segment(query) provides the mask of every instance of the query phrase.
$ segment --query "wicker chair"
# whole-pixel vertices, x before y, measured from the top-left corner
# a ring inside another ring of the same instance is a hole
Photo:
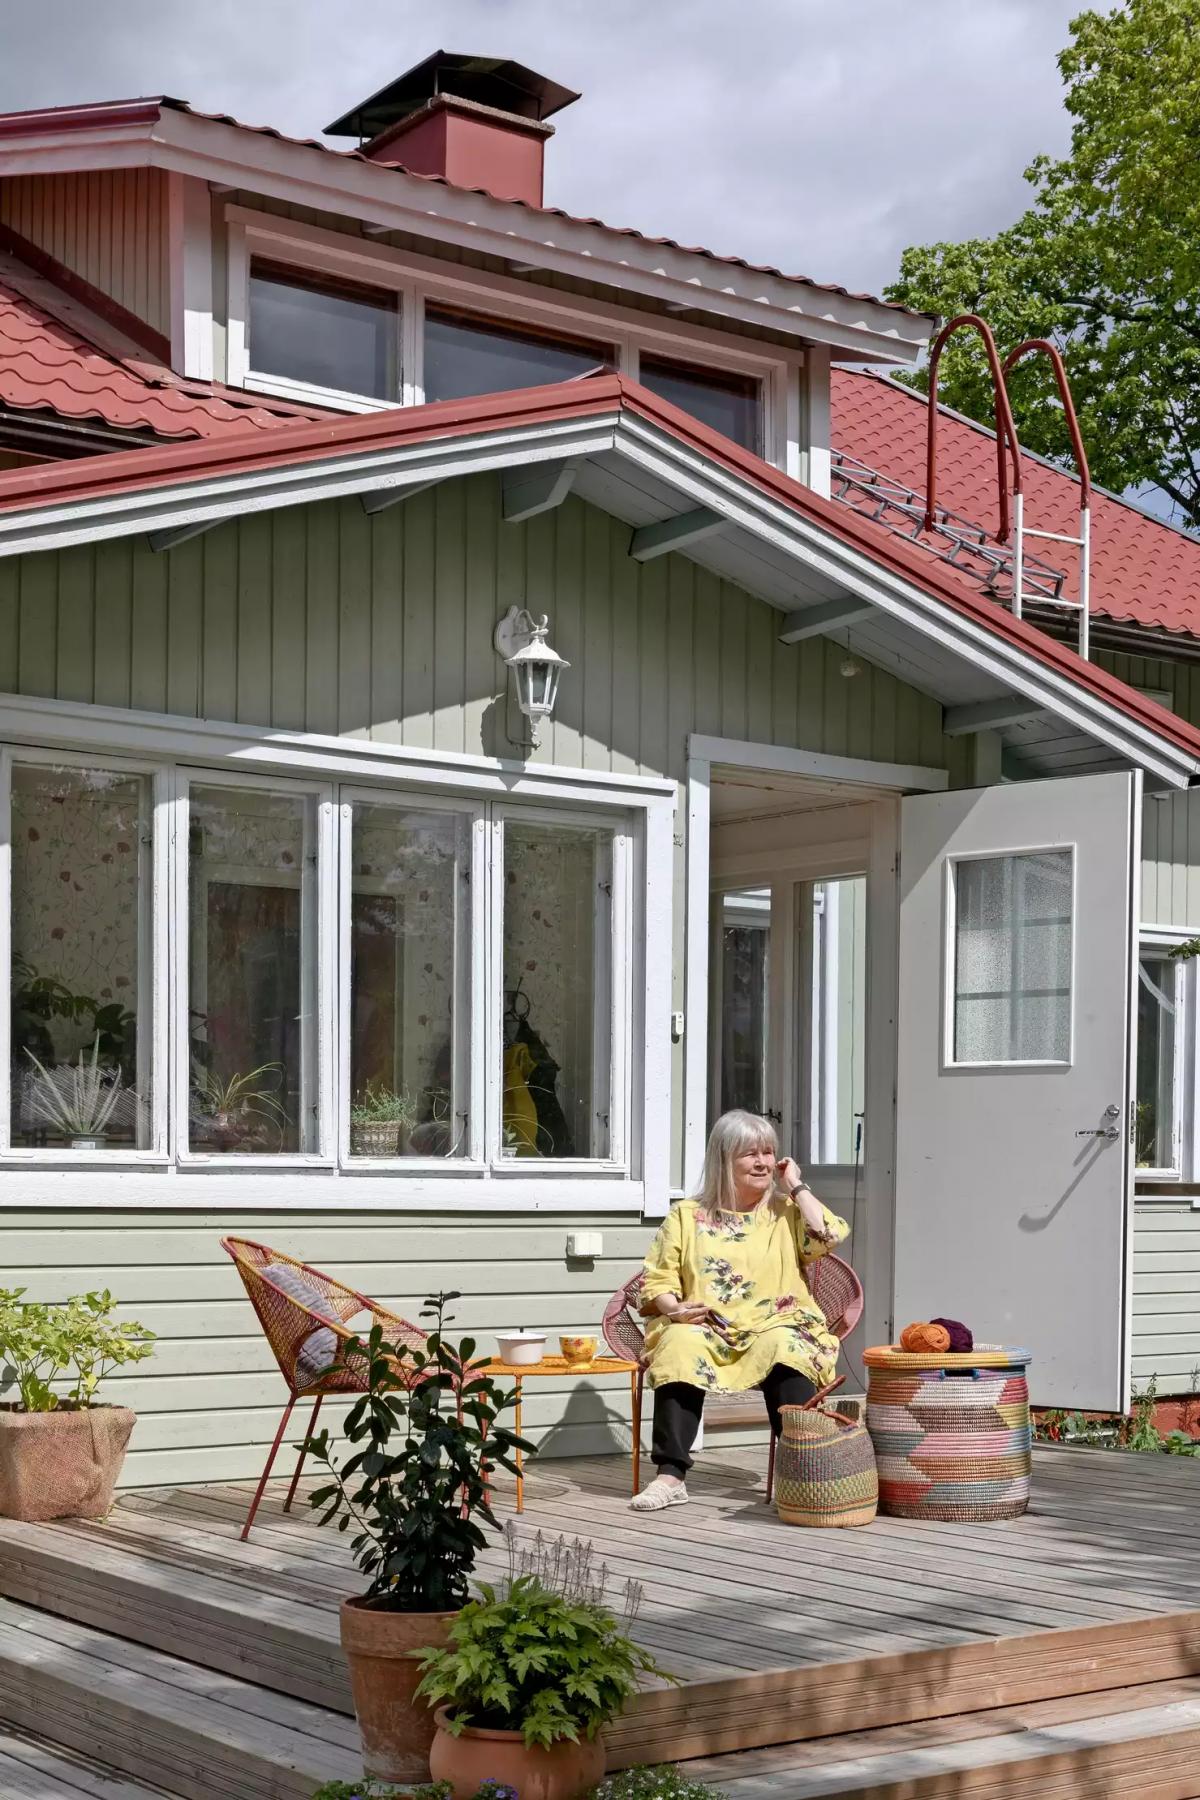
[[[340,1362],[343,1346],[348,1340],[380,1323],[389,1342],[400,1342],[417,1349],[425,1344],[425,1332],[364,1295],[307,1264],[256,1242],[231,1236],[220,1243],[235,1264],[290,1394],[240,1536],[247,1539],[294,1407],[300,1398],[315,1400],[304,1441],[313,1434],[324,1396],[365,1392],[365,1369]],[[298,1286],[297,1275],[319,1300],[321,1310],[285,1290],[282,1280]],[[302,1446],[283,1509],[289,1512],[307,1454]],[[320,1354],[314,1359],[312,1339],[321,1333]],[[281,1275],[281,1271],[295,1271],[294,1276]]]
[[[829,1254],[810,1264],[805,1272],[811,1294],[824,1313],[831,1332],[842,1341],[860,1320],[864,1304],[864,1291],[856,1273],[842,1258]],[[640,1363],[638,1382],[640,1402],[645,1372],[644,1330],[637,1310],[644,1274],[639,1270],[610,1300],[603,1316],[602,1332],[613,1355]],[[707,1394],[706,1409],[711,1412],[741,1404],[742,1395]],[[772,1433],[769,1452],[766,1499],[769,1505],[773,1497],[776,1441]],[[822,1389],[808,1404],[816,1404],[831,1388]]]

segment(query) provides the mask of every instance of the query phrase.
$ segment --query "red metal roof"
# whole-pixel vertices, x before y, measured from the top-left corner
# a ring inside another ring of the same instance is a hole
[[[983,594],[950,567],[835,500],[826,499],[641,386],[616,375],[602,374],[548,386],[312,423],[297,422],[268,433],[244,429],[201,444],[156,447],[0,474],[0,513],[35,512],[42,507],[166,489],[186,480],[317,464],[326,459],[516,427],[556,423],[569,418],[609,418],[614,424],[627,412],[663,430],[713,463],[756,485],[765,494],[999,638],[1196,759],[1200,759],[1199,730]]]
[[[113,348],[113,334],[97,319],[90,337],[81,328],[87,314],[76,302],[9,256],[0,254],[0,406],[72,420],[99,421],[108,426],[173,439],[209,438],[252,428],[273,428],[316,413],[252,397],[220,385],[183,381],[133,345],[123,354]]]
[[[1114,621],[1200,637],[1200,540],[1093,488],[1091,558],[1093,612]],[[926,400],[888,378],[835,367],[832,371],[832,446],[922,496],[926,485]],[[953,511],[994,531],[997,514],[995,443],[993,432],[943,407],[938,434],[938,501]],[[1023,452],[1026,525],[1067,534],[1078,534],[1079,488],[1071,474]],[[1030,540],[1030,550],[1051,563],[1059,547]],[[1069,569],[1072,592],[1075,576],[1073,563]]]
[[[826,294],[835,294],[909,317],[931,319],[936,316],[839,285],[820,281],[703,247],[684,245],[671,238],[651,235],[631,227],[616,227],[594,217],[573,215],[558,207],[537,206],[522,199],[500,199],[481,188],[458,187],[441,176],[425,174],[396,163],[382,163],[355,150],[340,150],[315,139],[293,137],[271,126],[249,125],[231,116],[203,111],[170,96],[152,96],[0,114],[0,144],[6,137],[30,137],[72,130],[91,130],[105,126],[154,125],[164,108],[210,123],[223,125],[345,160],[350,159],[378,171],[385,178],[395,173],[462,192],[474,193],[534,215],[558,218],[568,223],[591,227],[609,234],[703,258],[714,263],[772,277]]]

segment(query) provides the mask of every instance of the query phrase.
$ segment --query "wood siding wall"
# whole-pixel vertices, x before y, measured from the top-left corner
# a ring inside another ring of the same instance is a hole
[[[1141,1388],[1154,1376],[1159,1395],[1188,1394],[1200,1391],[1196,1373],[1200,1366],[1200,1214],[1189,1197],[1176,1200],[1139,1203],[1136,1215],[1133,1292],[1134,1379]]]
[[[167,176],[162,170],[144,169],[13,177],[0,182],[0,221],[32,242],[166,336],[170,331],[167,204]]]
[[[688,734],[695,731],[881,760],[949,766],[955,781],[967,778],[970,744],[942,739],[939,704],[871,667],[850,682],[839,674],[842,651],[823,641],[780,647],[771,609],[678,556],[639,566],[628,558],[628,529],[572,497],[557,511],[512,527],[501,521],[498,478],[484,475],[442,486],[370,519],[355,500],[244,518],[159,555],[142,538],[0,562],[0,691],[486,754],[507,753],[506,674],[491,648],[495,620],[513,601],[550,614],[553,642],[571,662],[539,760],[684,778]],[[586,1225],[604,1230],[604,1256],[592,1266],[565,1262],[567,1220],[390,1216],[352,1208],[298,1218],[256,1207],[249,1173],[238,1215],[0,1212],[0,1267],[5,1281],[50,1299],[103,1284],[163,1337],[154,1359],[113,1389],[142,1415],[125,1479],[146,1482],[248,1476],[260,1468],[284,1392],[235,1273],[217,1247],[223,1231],[275,1242],[408,1311],[438,1286],[462,1288],[461,1322],[489,1341],[497,1327],[525,1322],[559,1330],[595,1328],[605,1300],[640,1260],[653,1227],[589,1217]],[[628,1398],[620,1383],[601,1396],[587,1383],[531,1393],[527,1417],[535,1438],[552,1426],[550,1449],[574,1451],[620,1445]],[[683,867],[686,808],[677,815],[675,1002],[683,1006]],[[677,1046],[672,1096],[677,1142],[682,1136],[682,1067]]]

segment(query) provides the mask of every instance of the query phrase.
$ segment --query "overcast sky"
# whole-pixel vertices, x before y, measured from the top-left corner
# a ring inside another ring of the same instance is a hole
[[[894,275],[900,250],[909,243],[990,233],[1024,210],[1026,189],[1020,174],[1035,152],[1061,150],[1068,136],[1055,55],[1082,0],[40,0],[32,7],[5,0],[0,65],[0,110],[166,92],[208,109],[307,136],[436,48],[512,56],[582,92],[582,100],[561,116],[547,152],[546,200],[568,209],[875,293]]]

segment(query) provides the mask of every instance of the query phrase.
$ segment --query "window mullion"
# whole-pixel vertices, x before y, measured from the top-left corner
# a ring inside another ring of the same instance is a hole
[[[489,1164],[501,1157],[503,1116],[504,914],[505,883],[503,822],[495,806],[487,806],[480,821],[485,873],[475,900],[475,946],[483,951],[477,960],[482,979],[475,982],[472,1010],[477,1039],[483,1050],[482,1089],[482,1156]]]
[[[315,957],[302,954],[302,979],[309,985],[305,1004],[314,1004],[315,1012],[305,1084],[305,1104],[309,1111],[315,1106],[316,1128],[310,1148],[325,1160],[336,1156],[340,1119],[340,1086],[336,1061],[338,1041],[337,984],[339,936],[338,879],[338,814],[332,787],[322,791],[317,803],[315,825],[307,827],[313,833],[315,862],[308,877],[315,904],[309,903],[310,933],[315,939]],[[301,922],[306,917],[302,894]]]
[[[11,943],[12,864],[11,859],[11,782],[12,752],[6,747],[0,747],[0,1067],[6,1074],[6,1092],[10,1093],[9,1103],[0,1108],[0,1151],[9,1148],[11,1125],[11,1047],[10,1043],[12,966]]]

